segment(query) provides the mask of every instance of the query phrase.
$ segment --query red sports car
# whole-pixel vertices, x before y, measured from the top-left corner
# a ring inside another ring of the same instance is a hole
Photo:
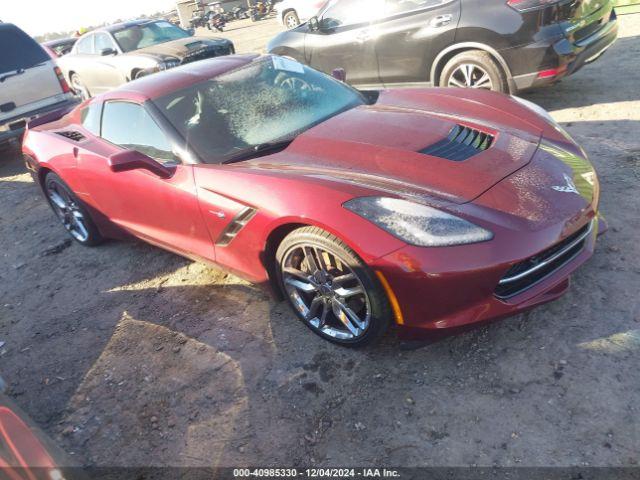
[[[568,289],[569,275],[593,254],[597,233],[605,228],[598,216],[599,183],[584,151],[542,110],[527,101],[482,90],[448,89],[391,90],[360,92],[337,80],[283,57],[250,55],[226,57],[195,63],[145,78],[88,101],[69,112],[40,119],[30,125],[24,141],[24,156],[57,216],[75,240],[89,246],[128,234],[190,258],[211,262],[284,295],[302,321],[316,334],[341,345],[360,346],[380,337],[390,324],[396,323],[404,335],[447,331],[516,313],[559,297]]]

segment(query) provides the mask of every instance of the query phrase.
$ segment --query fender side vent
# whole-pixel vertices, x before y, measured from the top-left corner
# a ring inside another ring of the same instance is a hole
[[[492,135],[467,127],[460,125],[456,125],[446,138],[420,151],[420,153],[454,161],[462,161],[472,157],[477,154],[490,148],[493,143],[494,139]]]
[[[58,132],[54,132],[59,135],[72,140],[76,142],[79,142],[85,140],[85,136],[79,132],[75,131],[56,131]]]
[[[241,231],[257,213],[256,209],[248,207],[238,213],[222,232],[216,244],[216,246],[224,247],[229,245]]]

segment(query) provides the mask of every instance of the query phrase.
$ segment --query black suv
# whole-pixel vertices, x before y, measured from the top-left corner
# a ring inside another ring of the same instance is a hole
[[[337,68],[345,68],[349,83],[362,88],[433,85],[482,88],[511,93],[552,83],[598,58],[616,40],[618,27],[611,0],[330,0],[314,18],[293,30],[279,34],[267,45],[270,53],[288,56],[328,73]]]

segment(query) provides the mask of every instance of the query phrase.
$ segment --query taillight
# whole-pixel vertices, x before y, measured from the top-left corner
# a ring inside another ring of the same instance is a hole
[[[507,0],[507,5],[508,5],[518,11],[523,12],[537,10],[545,8],[548,6],[558,3],[559,0]]]
[[[563,75],[567,70],[567,65],[563,65],[557,68],[540,71],[538,72],[537,77],[539,79],[545,79],[554,78]]]
[[[54,69],[54,71],[56,75],[63,92],[64,93],[68,93],[72,92],[60,68],[56,66]]]

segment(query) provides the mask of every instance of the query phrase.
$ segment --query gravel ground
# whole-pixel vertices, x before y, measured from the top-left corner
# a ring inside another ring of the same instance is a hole
[[[308,333],[283,303],[276,303],[254,287],[216,269],[191,262],[142,243],[110,243],[93,250],[70,243],[16,156],[5,152],[0,163],[0,337],[0,373],[10,384],[9,394],[81,464],[103,466],[357,465],[362,466],[484,465],[519,466],[636,466],[640,449],[640,301],[639,185],[640,179],[640,14],[621,17],[621,39],[602,59],[558,85],[525,96],[547,108],[589,152],[602,180],[602,209],[612,228],[601,240],[595,257],[575,275],[570,293],[558,301],[529,313],[413,351],[403,351],[392,334],[375,348],[357,352],[335,347]],[[240,26],[223,34],[234,39],[242,52],[253,48],[247,40],[252,28]],[[253,26],[265,36],[278,29],[273,20]]]

